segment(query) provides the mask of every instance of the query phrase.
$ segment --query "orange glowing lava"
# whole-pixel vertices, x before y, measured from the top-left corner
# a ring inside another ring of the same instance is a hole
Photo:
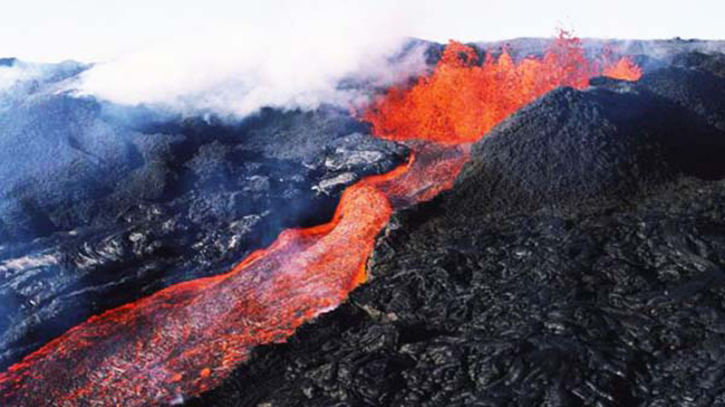
[[[373,124],[375,134],[387,139],[398,140],[422,139],[441,143],[452,144],[476,141],[509,115],[537,98],[559,86],[569,86],[580,89],[587,87],[590,78],[601,74],[634,81],[642,75],[640,69],[625,57],[613,64],[605,63],[604,69],[600,72],[598,65],[587,60],[580,40],[563,32],[550,49],[540,58],[527,57],[516,64],[505,48],[498,58],[488,54],[482,64],[477,64],[478,56],[473,48],[454,41],[448,44],[438,65],[432,75],[421,78],[413,88],[393,87],[364,114],[363,118]]]
[[[432,198],[445,189],[450,188],[468,157],[468,143],[478,139],[514,111],[557,86],[585,87],[594,70],[583,56],[579,41],[564,36],[540,59],[528,58],[516,64],[506,51],[498,59],[488,56],[482,65],[476,65],[477,56],[472,48],[451,41],[433,74],[409,89],[393,88],[363,116],[373,124],[376,134],[392,140],[426,140],[410,144],[412,154],[408,163],[387,174],[366,178],[344,191],[332,222],[315,227],[283,231],[271,247],[255,252],[226,274],[178,284],[142,299],[91,318],[42,347],[0,375],[0,404],[22,406],[124,405],[131,406],[166,404],[192,396],[219,384],[235,366],[247,359],[254,346],[284,341],[303,323],[339,305],[355,287],[366,280],[365,266],[379,232],[384,228],[394,210]],[[619,62],[603,72],[633,78],[641,73],[630,62]]]
[[[628,57],[623,57],[613,64],[605,67],[601,75],[616,79],[631,81],[637,81],[642,75],[642,69],[637,65]]]

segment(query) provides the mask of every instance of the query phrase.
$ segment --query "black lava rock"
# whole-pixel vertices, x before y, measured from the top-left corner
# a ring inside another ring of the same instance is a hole
[[[688,110],[702,117],[711,125],[725,132],[725,78],[703,70],[689,69],[674,67],[669,67],[644,76],[638,83],[639,86],[676,103],[683,109]]]
[[[721,76],[725,76],[725,54],[699,51],[693,51],[695,52],[681,53],[673,57],[673,64],[680,67],[699,69],[697,70],[706,71]]]
[[[372,264],[372,281],[351,294],[350,302],[300,330],[287,344],[263,348],[223,386],[189,405],[355,406],[540,405],[658,406],[687,405],[704,406],[723,401],[723,390],[717,379],[724,369],[721,356],[725,350],[722,303],[725,299],[725,183],[685,179],[635,203],[557,215],[543,213],[498,217],[462,217],[443,211],[433,203],[399,215],[379,243]]]
[[[631,199],[669,181],[682,174],[717,180],[725,174],[725,162],[720,158],[725,146],[725,134],[708,124],[699,116],[670,101],[631,84],[611,83],[606,87],[578,91],[568,88],[558,89],[519,111],[496,128],[473,148],[472,158],[460,175],[455,188],[445,202],[446,210],[474,215],[491,211],[520,212],[539,209],[543,207],[556,208],[571,206],[595,205],[607,200]]]

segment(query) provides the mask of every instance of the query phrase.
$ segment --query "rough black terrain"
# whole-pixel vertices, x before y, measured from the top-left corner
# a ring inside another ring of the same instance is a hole
[[[712,73],[722,77],[725,76],[725,54],[723,49],[720,53],[708,53],[699,51],[684,53],[678,53],[673,58],[673,65],[689,68],[693,68]]]
[[[323,106],[313,112],[266,110],[240,121],[170,116],[143,107],[127,108],[53,91],[55,85],[75,72],[61,65],[60,72],[44,73],[0,94],[0,216],[0,370],[90,316],[154,292],[173,283],[223,272],[254,250],[266,246],[285,228],[319,224],[330,219],[342,190],[365,175],[389,171],[404,161],[408,151],[402,146],[371,137],[368,127],[338,108]]]
[[[473,148],[472,160],[464,169],[446,205],[447,210],[473,216],[495,211],[520,212],[546,207],[584,206],[612,199],[625,200],[635,198],[683,174],[708,179],[718,179],[725,176],[725,164],[721,158],[725,147],[725,134],[710,124],[706,118],[682,107],[673,100],[661,97],[649,91],[650,77],[662,75],[662,70],[641,78],[641,82],[648,85],[633,84],[597,78],[593,82],[601,85],[582,91],[562,87],[524,108],[502,123]],[[725,119],[724,110],[713,115],[713,121]],[[666,78],[675,82],[681,77],[675,74]],[[725,88],[721,88],[720,97],[725,96]]]
[[[302,328],[287,344],[263,347],[221,387],[188,404],[203,406],[682,406],[725,405],[725,179],[725,135],[718,128],[725,114],[705,101],[725,100],[721,82],[706,89],[690,79],[707,71],[682,76],[678,70],[664,70],[644,77],[639,85],[597,78],[595,87],[584,91],[558,89],[511,117],[473,148],[472,158],[452,189],[430,202],[398,213],[380,238],[370,263],[371,281],[351,294],[349,302]]]

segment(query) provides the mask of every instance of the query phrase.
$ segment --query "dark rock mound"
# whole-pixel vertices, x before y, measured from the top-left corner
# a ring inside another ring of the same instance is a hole
[[[447,210],[480,213],[494,210],[519,211],[550,207],[575,206],[586,202],[633,197],[671,180],[680,173],[714,179],[725,174],[725,163],[721,158],[725,145],[725,135],[674,103],[627,84],[616,83],[608,88],[597,88],[581,91],[565,88],[555,90],[517,113],[496,128],[473,148],[471,160],[457,181],[456,187],[444,201]]]

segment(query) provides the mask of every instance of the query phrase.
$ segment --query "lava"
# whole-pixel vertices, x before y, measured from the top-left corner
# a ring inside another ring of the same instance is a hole
[[[363,117],[373,125],[375,134],[384,138],[399,141],[414,139],[421,139],[448,144],[476,141],[504,119],[528,103],[559,86],[568,86],[580,89],[587,87],[590,78],[601,74],[619,79],[638,80],[642,71],[626,57],[613,62],[590,62],[585,56],[581,41],[563,32],[541,58],[528,57],[516,63],[505,48],[498,58],[488,54],[482,64],[478,64],[476,52],[472,47],[453,41],[448,44],[436,69],[430,76],[421,78],[413,88],[397,87],[390,88],[386,95],[376,101]]]
[[[7,405],[32,406],[120,405],[131,406],[172,403],[217,386],[235,366],[246,360],[255,346],[284,341],[303,323],[339,305],[355,287],[366,280],[366,262],[373,249],[377,234],[386,226],[393,211],[434,197],[451,186],[468,158],[468,142],[475,141],[510,114],[542,94],[560,85],[582,88],[596,71],[584,57],[579,40],[562,36],[542,58],[528,58],[516,63],[505,50],[497,59],[489,55],[481,65],[473,48],[451,41],[434,72],[410,88],[392,88],[363,115],[371,122],[377,135],[394,140],[425,140],[410,143],[412,153],[408,163],[389,173],[366,178],[345,190],[331,222],[311,228],[285,230],[270,247],[253,253],[226,274],[180,283],[147,297],[88,319],[0,374],[0,401]],[[638,72],[629,61],[603,70],[617,77]]]
[[[606,66],[603,70],[602,75],[605,76],[616,79],[631,81],[637,81],[642,75],[642,69],[637,65],[628,57],[623,57],[613,64]]]
[[[258,345],[283,341],[304,322],[340,304],[351,290],[365,280],[365,264],[373,248],[375,237],[386,224],[393,210],[432,197],[450,185],[467,158],[464,148],[448,148],[430,144],[420,146],[407,164],[387,174],[367,178],[345,190],[332,222],[307,229],[284,230],[271,247],[252,254],[227,274],[181,283],[142,299],[91,318],[32,354],[0,376],[0,395],[7,404],[31,406],[49,405],[74,406],[90,400],[101,405],[122,405],[129,406],[166,403],[207,390],[217,384]]]

